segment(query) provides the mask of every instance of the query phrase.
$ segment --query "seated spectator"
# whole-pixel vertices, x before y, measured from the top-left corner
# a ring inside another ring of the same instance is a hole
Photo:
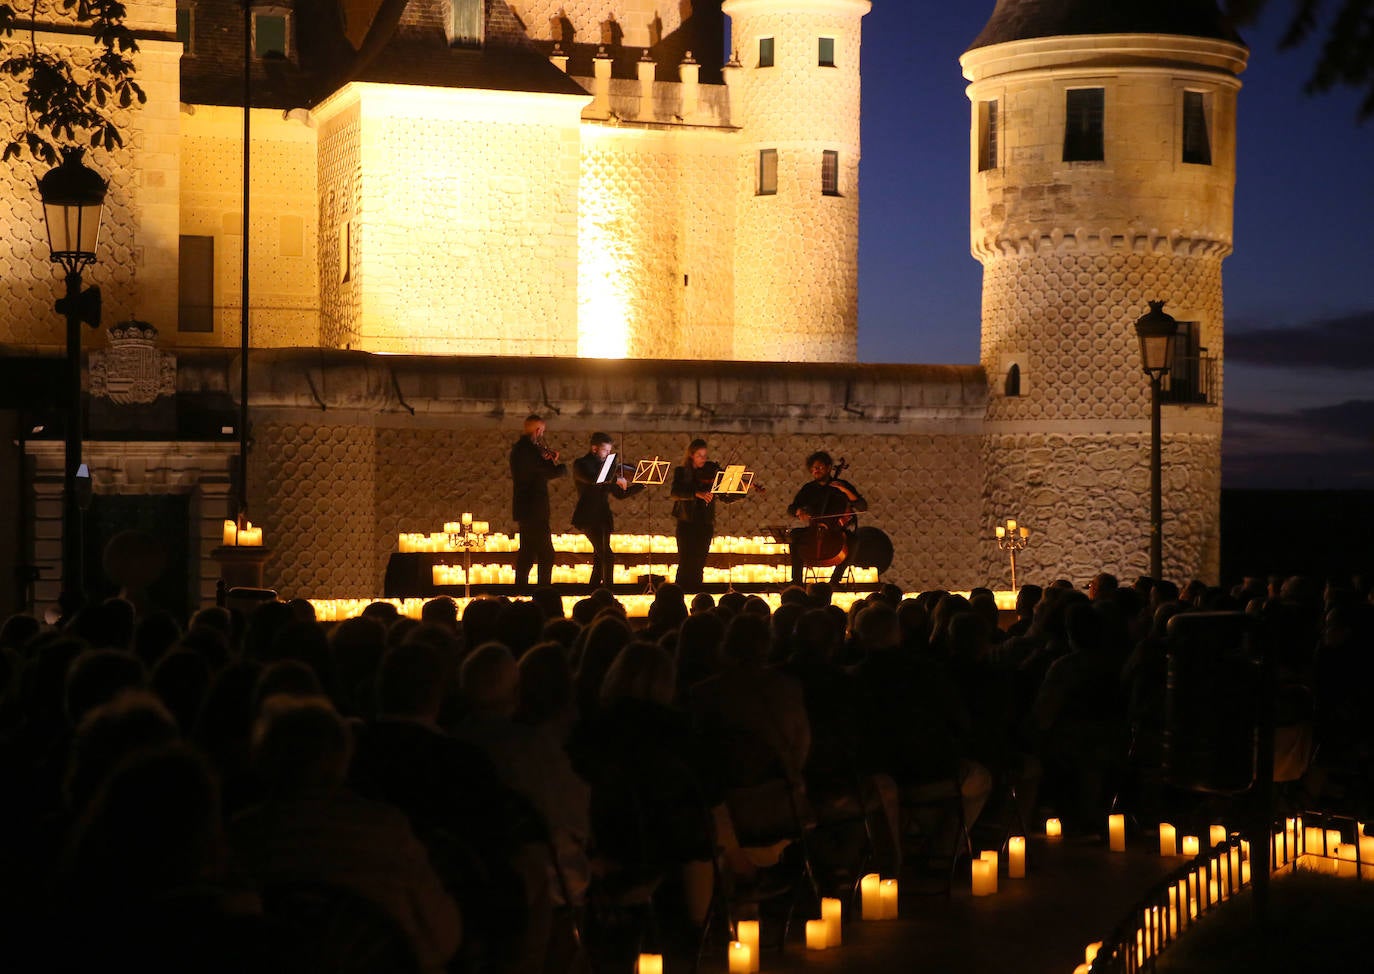
[[[432,868],[426,849],[417,839],[403,812],[391,805],[363,798],[344,788],[352,747],[347,726],[326,700],[270,698],[254,730],[253,765],[267,793],[264,801],[237,815],[230,826],[230,845],[236,864],[262,888],[301,882],[335,885],[350,889],[383,908],[407,933],[423,971],[440,971],[459,946],[462,928],[459,911]]]

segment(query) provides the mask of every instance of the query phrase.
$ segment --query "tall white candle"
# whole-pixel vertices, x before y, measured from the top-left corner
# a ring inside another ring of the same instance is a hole
[[[1170,823],[1161,823],[1159,827],[1159,847],[1161,856],[1171,857],[1177,854],[1176,828]]]
[[[662,974],[663,970],[662,954],[649,954],[641,953],[638,958],[636,970],[637,974]]]
[[[1025,878],[1025,836],[1011,836],[1008,841],[1008,878]]]
[[[971,877],[972,895],[978,897],[991,895],[995,892],[995,888],[991,861],[980,859],[971,863]]]
[[[874,872],[861,877],[861,914],[863,920],[878,920],[882,918],[881,896],[880,889],[880,876]]]
[[[1224,825],[1212,825],[1209,830],[1209,843],[1211,847],[1215,846],[1226,841],[1227,835],[1227,831]]]
[[[1125,818],[1123,814],[1116,813],[1109,816],[1109,847],[1112,852],[1125,852]]]
[[[995,850],[985,850],[980,853],[980,859],[990,865],[990,872],[991,892],[996,893],[998,889],[999,861],[999,853]]]
[[[839,898],[826,897],[821,899],[821,917],[828,924],[827,939],[828,947],[836,947],[842,945],[842,904]]]
[[[760,956],[760,922],[756,920],[740,920],[737,925],[737,934],[739,941],[747,946],[750,952],[750,962],[749,971],[755,972],[759,971]]]
[[[881,918],[885,920],[898,919],[898,881],[894,879],[883,879],[880,884]]]
[[[828,922],[822,919],[807,921],[805,929],[806,946],[808,950],[826,950],[828,945]]]

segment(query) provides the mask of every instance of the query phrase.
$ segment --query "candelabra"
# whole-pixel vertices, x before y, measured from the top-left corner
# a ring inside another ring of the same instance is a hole
[[[472,551],[486,551],[486,538],[489,528],[488,522],[482,521],[474,522],[471,513],[464,512],[460,522],[446,522],[444,528],[451,548],[462,551],[464,555],[464,599],[470,599],[471,577],[472,572],[471,559]]]
[[[1008,552],[1010,558],[1011,588],[1013,592],[1018,591],[1016,577],[1016,556],[1017,552],[1025,549],[1029,542],[1029,529],[1023,525],[1018,526],[1017,521],[1013,518],[1008,518],[1004,525],[996,525],[996,539],[999,550]]]

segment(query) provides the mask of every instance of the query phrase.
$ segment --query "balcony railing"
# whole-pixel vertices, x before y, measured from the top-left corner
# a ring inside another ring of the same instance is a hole
[[[1215,405],[1217,358],[1204,354],[1197,356],[1175,358],[1174,366],[1164,380],[1161,391],[1163,403],[1175,405]]]

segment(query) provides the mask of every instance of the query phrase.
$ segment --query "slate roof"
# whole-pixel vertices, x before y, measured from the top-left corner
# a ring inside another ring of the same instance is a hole
[[[1173,34],[1243,43],[1214,0],[998,0],[991,18],[968,50],[1014,41],[1057,36],[1132,33]]]
[[[336,0],[294,0],[294,57],[252,60],[249,99],[253,107],[287,109],[313,106],[350,79],[384,83],[581,95],[586,92],[531,45],[502,2],[488,4],[488,44],[481,50],[450,48],[437,12],[440,0],[412,0],[375,53],[365,64],[345,38]],[[202,0],[196,5],[193,52],[181,59],[182,100],[191,104],[242,105],[244,98],[244,38],[242,8],[237,0]]]

